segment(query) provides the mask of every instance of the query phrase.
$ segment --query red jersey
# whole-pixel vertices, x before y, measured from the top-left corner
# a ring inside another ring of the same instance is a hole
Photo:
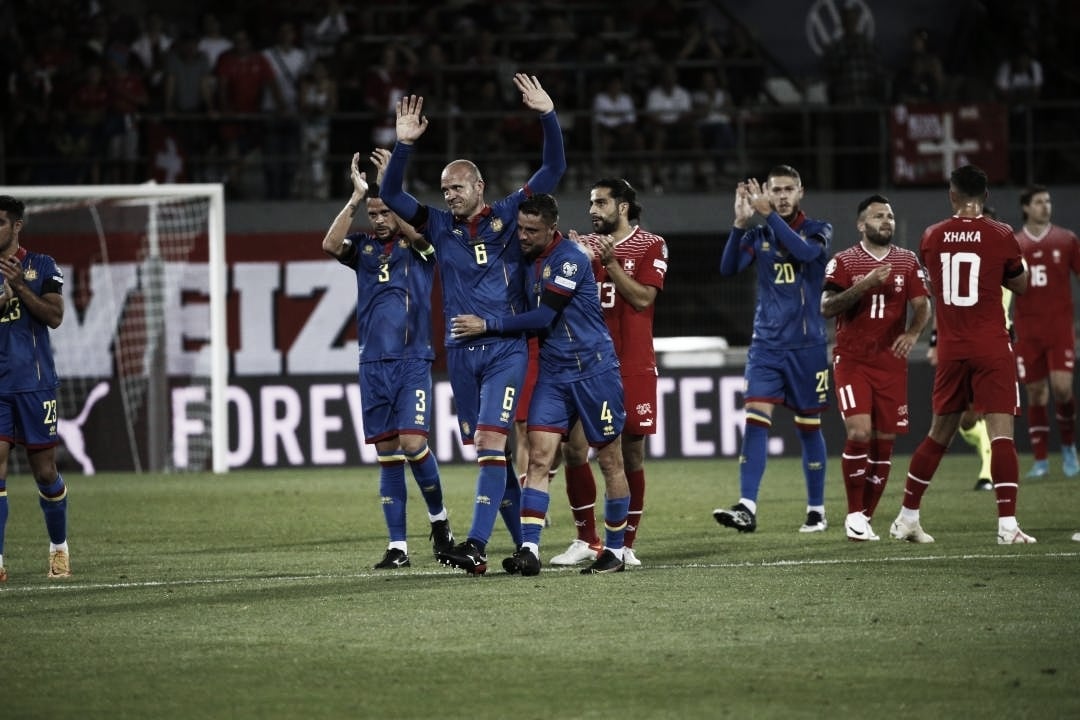
[[[599,290],[601,307],[620,362],[622,375],[657,374],[653,338],[653,323],[655,302],[639,312],[620,295],[599,260],[599,235],[591,234],[583,236],[579,239],[593,250],[593,268]],[[636,226],[627,237],[615,241],[615,255],[624,272],[639,283],[662,290],[667,269],[668,252],[665,239]]]
[[[929,277],[935,306],[939,361],[994,355],[1003,351],[1011,354],[1002,307],[1002,282],[1023,273],[1021,251],[1009,225],[982,216],[971,218],[954,216],[925,229],[920,246],[920,255]]]
[[[1071,274],[1080,274],[1080,240],[1073,232],[1061,227],[1049,225],[1039,237],[1034,237],[1023,228],[1014,234],[1030,272],[1028,291],[1015,297],[1014,325],[1019,338],[1053,338],[1071,335],[1073,328],[1073,303],[1071,291]]]
[[[836,341],[834,357],[854,358],[884,368],[906,371],[907,360],[894,355],[891,350],[892,343],[907,329],[907,305],[912,299],[929,296],[924,272],[914,252],[895,246],[890,246],[888,253],[879,261],[859,243],[838,253],[830,259],[826,268],[824,289],[840,292],[848,289],[875,269],[883,265],[892,265],[891,279],[884,284],[865,293],[859,301],[845,312],[836,316]]]

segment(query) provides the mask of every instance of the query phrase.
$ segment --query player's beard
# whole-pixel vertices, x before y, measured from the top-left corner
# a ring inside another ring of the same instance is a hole
[[[603,235],[612,235],[618,226],[617,216],[613,219],[602,217],[593,217],[592,222],[593,228],[595,233]]]
[[[872,244],[879,247],[888,246],[891,242],[893,231],[889,230],[887,235],[878,231],[867,227],[865,231],[866,239]]]

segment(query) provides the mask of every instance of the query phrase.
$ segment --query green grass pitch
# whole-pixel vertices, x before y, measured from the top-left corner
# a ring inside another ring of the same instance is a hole
[[[414,485],[410,485],[410,570],[372,572],[386,545],[375,468],[238,472],[227,475],[104,475],[69,478],[73,578],[65,583],[45,580],[47,545],[33,482],[25,475],[8,478],[11,509],[4,556],[11,580],[0,586],[0,718],[463,718],[982,718],[1067,718],[1080,716],[1080,546],[1070,536],[1080,530],[1080,479],[1063,479],[1054,455],[1051,477],[1021,484],[1019,520],[1038,545],[997,546],[993,493],[972,491],[977,460],[960,450],[947,457],[923,503],[923,525],[938,541],[924,547],[890,540],[886,533],[898,507],[908,458],[898,457],[874,526],[882,541],[850,544],[842,532],[845,509],[838,457],[829,459],[828,532],[809,536],[796,532],[806,512],[800,464],[792,459],[770,459],[760,501],[758,532],[742,536],[713,522],[710,510],[738,499],[737,465],[732,460],[649,462],[647,510],[636,546],[644,566],[618,575],[583,577],[574,570],[545,569],[535,579],[505,576],[499,561],[513,549],[500,523],[489,547],[490,574],[476,579],[435,564],[428,545],[426,516]],[[442,468],[453,528],[460,539],[468,531],[475,473],[469,464]],[[552,526],[543,533],[543,558],[561,552],[574,535],[561,479],[553,485]]]

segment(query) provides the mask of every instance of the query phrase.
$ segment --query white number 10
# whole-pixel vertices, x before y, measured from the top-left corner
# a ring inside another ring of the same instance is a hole
[[[964,307],[974,306],[978,300],[978,277],[981,260],[979,254],[968,252],[946,253],[941,254],[943,302],[948,305]],[[961,279],[965,272],[967,276],[967,291],[961,294],[960,289],[962,285]]]

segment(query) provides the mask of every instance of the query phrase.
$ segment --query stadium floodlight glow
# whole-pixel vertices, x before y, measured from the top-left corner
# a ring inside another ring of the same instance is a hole
[[[224,188],[218,183],[148,184],[131,185],[15,186],[0,188],[0,193],[20,198],[28,207],[20,242],[30,249],[51,255],[65,271],[65,321],[51,334],[62,386],[58,394],[62,437],[65,422],[72,423],[116,383],[123,409],[123,427],[114,427],[117,437],[110,450],[121,452],[125,440],[130,457],[124,460],[133,470],[203,470],[208,464],[215,474],[227,472],[228,424],[226,402],[229,362],[227,334]],[[201,388],[207,410],[196,433],[186,426],[184,454],[175,452],[171,393]],[[83,469],[93,473],[93,463],[87,458]]]

